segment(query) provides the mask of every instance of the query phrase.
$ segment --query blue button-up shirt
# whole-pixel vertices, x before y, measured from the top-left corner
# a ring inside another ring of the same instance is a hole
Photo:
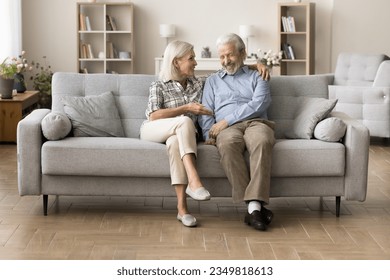
[[[263,80],[257,71],[251,70],[247,66],[243,66],[233,75],[229,75],[224,69],[208,77],[203,91],[202,104],[214,112],[214,116],[209,116],[203,115],[199,116],[198,120],[203,132],[203,136],[205,140],[209,139],[209,130],[213,124],[225,119],[229,126],[241,121],[256,118],[268,119],[267,114],[267,110],[271,102],[269,82]]]

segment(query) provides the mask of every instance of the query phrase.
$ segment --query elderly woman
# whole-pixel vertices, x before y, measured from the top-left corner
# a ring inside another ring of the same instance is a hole
[[[196,200],[210,200],[210,194],[203,185],[196,168],[196,159],[197,151],[196,136],[197,132],[196,125],[198,115],[212,115],[214,114],[199,103],[201,99],[206,77],[194,77],[194,70],[197,65],[193,45],[182,41],[172,41],[166,48],[159,79],[151,84],[148,106],[146,110],[147,119],[142,126],[140,132],[140,139],[162,143],[166,143],[169,156],[171,182],[175,189],[178,201],[177,207],[178,211],[177,218],[185,226],[192,227],[197,225],[196,218],[188,212],[186,194]],[[258,65],[259,72],[263,74],[263,78],[268,77],[268,73],[262,65]]]
[[[189,214],[186,201],[186,194],[196,200],[210,200],[210,194],[204,187],[198,174],[195,161],[197,153],[196,136],[197,131],[195,126],[197,119],[197,115],[212,115],[212,112],[206,109],[199,102],[201,98],[204,84],[205,78],[197,78],[193,75],[196,64],[195,55],[192,44],[180,41],[173,41],[166,48],[159,80],[151,84],[148,106],[146,111],[147,121],[142,125],[140,133],[141,139],[157,142],[166,143],[169,156],[171,178],[171,182],[175,189],[178,201],[178,212],[177,219],[182,222],[184,226],[197,226],[196,218]]]

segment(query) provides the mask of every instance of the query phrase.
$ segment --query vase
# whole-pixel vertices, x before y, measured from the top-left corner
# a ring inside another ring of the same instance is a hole
[[[4,79],[4,78],[0,76],[0,90],[1,98],[4,99],[12,99],[13,88],[14,84],[14,79]]]
[[[24,79],[24,75],[20,73],[16,73],[14,76],[14,86],[13,88],[19,93],[24,93],[26,90],[26,84]]]

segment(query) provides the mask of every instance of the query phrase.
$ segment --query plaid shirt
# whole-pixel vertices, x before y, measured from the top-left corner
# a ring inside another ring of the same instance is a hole
[[[180,83],[176,81],[170,80],[165,82],[160,80],[152,83],[149,90],[150,92],[149,97],[148,106],[145,113],[148,120],[151,113],[160,109],[174,108],[193,102],[200,102],[202,97],[202,93],[206,78],[207,77],[193,77],[187,79],[187,86],[185,90]],[[196,123],[197,119],[196,115],[190,113],[184,114],[189,117]]]

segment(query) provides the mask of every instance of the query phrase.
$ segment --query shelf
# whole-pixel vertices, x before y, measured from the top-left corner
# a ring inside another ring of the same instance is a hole
[[[82,73],[100,73],[115,72],[128,74],[133,73],[134,63],[134,44],[133,23],[134,19],[133,12],[134,8],[132,3],[80,3],[77,3],[78,24],[77,25],[78,56],[77,61],[78,67],[78,71]],[[124,59],[119,58],[119,52],[124,52],[129,53],[130,58]],[[105,58],[98,58],[101,54]]]
[[[305,63],[308,61],[305,59],[282,59],[281,62],[292,63]]]
[[[305,3],[278,3],[278,40],[279,46],[286,54],[291,47],[296,58],[297,59],[282,59],[280,70],[280,75],[307,75],[314,74],[315,70],[314,61],[315,63],[315,3],[303,2]]]
[[[306,32],[300,32],[296,31],[298,32],[280,32],[281,35],[305,35],[308,33]]]
[[[107,34],[132,34],[132,32],[130,31],[106,31]]]

